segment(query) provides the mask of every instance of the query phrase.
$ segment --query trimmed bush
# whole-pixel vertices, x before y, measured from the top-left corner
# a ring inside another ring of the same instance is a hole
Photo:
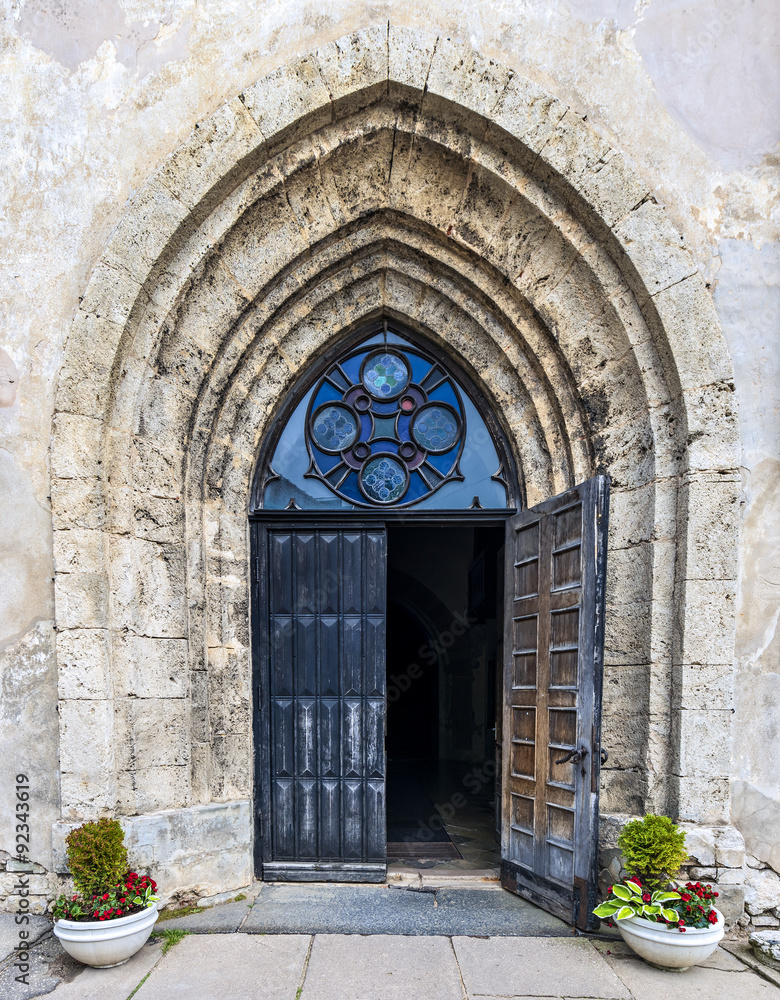
[[[95,822],[87,822],[70,833],[66,839],[68,864],[73,877],[75,886],[79,893],[88,898],[102,893],[119,883],[128,870],[128,857],[124,842],[124,833],[118,820],[103,818]]]
[[[673,880],[688,857],[688,853],[685,847],[685,835],[672,820],[664,816],[649,814],[642,819],[629,822],[620,833],[618,845],[624,857],[626,870],[632,875],[639,876],[643,884],[651,889],[663,889]]]

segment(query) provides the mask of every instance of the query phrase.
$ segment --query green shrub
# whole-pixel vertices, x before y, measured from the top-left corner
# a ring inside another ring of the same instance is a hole
[[[623,855],[627,872],[640,877],[644,885],[651,889],[665,888],[674,878],[689,855],[685,847],[685,835],[672,820],[664,816],[649,814],[642,819],[629,822],[623,829],[618,840],[618,845]]]
[[[68,863],[77,891],[87,898],[104,892],[118,883],[128,870],[128,857],[124,842],[124,833],[118,820],[103,818],[96,822],[87,822],[70,833],[66,839]]]

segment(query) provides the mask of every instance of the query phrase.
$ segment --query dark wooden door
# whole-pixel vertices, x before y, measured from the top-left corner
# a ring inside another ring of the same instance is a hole
[[[274,881],[336,880],[383,881],[386,873],[385,771],[385,689],[386,533],[383,527],[283,527],[255,525],[256,604],[260,609],[257,656],[259,661],[256,713],[260,728],[258,769],[259,853],[263,879]]]
[[[601,475],[508,520],[506,538],[502,819],[502,885],[583,929],[596,925],[591,911],[596,903],[601,699],[603,664],[604,607],[609,481]]]

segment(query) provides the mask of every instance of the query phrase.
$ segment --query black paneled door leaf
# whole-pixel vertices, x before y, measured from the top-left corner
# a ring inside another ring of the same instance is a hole
[[[257,695],[260,759],[258,763],[258,859],[265,880],[303,881],[310,880],[382,881],[386,873],[384,718],[385,714],[386,534],[384,527],[291,527],[254,525],[256,606],[261,609],[257,632],[257,653],[260,666]]]
[[[603,667],[604,609],[609,480],[600,475],[508,520],[506,531],[502,817],[502,885],[584,930],[596,924],[591,912],[596,902],[601,700]]]

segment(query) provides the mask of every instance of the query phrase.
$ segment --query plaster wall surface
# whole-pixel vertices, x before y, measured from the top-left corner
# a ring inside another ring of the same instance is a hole
[[[780,788],[771,753],[779,734],[780,640],[777,634],[778,559],[770,540],[780,537],[778,486],[778,267],[772,243],[777,238],[778,28],[771,0],[679,4],[668,0],[523,2],[430,3],[423,9],[408,3],[265,3],[259,12],[228,0],[149,2],[5,2],[1,12],[0,84],[5,97],[0,119],[0,142],[6,177],[0,193],[0,342],[21,376],[15,398],[3,394],[0,410],[0,539],[0,664],[3,701],[0,752],[6,764],[0,790],[7,802],[16,772],[31,775],[35,806],[31,857],[50,866],[52,823],[59,817],[57,679],[52,630],[52,576],[49,458],[54,394],[68,332],[91,271],[134,194],[204,118],[273,69],[351,31],[387,23],[430,31],[462,41],[539,84],[588,120],[609,144],[621,151],[671,217],[711,290],[732,357],[742,441],[742,534],[738,556],[737,656],[734,695],[733,816],[754,859],[779,871],[780,831]],[[82,685],[79,697],[102,708],[106,677],[78,677],[60,662],[60,683]],[[0,849],[12,842],[6,813],[0,824]],[[64,556],[77,573],[82,550],[76,546]],[[174,663],[177,632],[169,632]],[[85,755],[104,752],[87,745]]]

